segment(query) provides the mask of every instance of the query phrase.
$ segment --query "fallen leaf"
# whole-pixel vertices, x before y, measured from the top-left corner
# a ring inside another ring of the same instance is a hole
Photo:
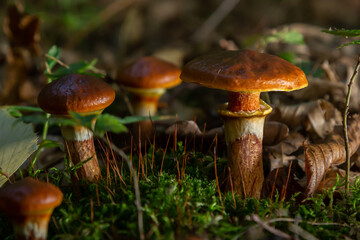
[[[344,178],[346,175],[346,171],[335,167],[328,170],[324,179],[314,192],[316,193],[320,193],[325,192],[323,191],[331,188],[334,187],[337,181],[337,177]],[[360,180],[360,173],[358,172],[352,172],[351,170],[349,177],[349,184],[352,185],[354,184],[357,178],[359,178]],[[345,186],[341,186],[341,187],[336,190],[338,191],[343,191],[345,190]]]
[[[332,134],[324,143],[318,144],[304,144],[305,160],[305,169],[307,177],[306,195],[312,195],[316,190],[322,182],[327,171],[330,167],[344,163],[346,159],[345,142],[342,136],[338,134]],[[360,120],[358,114],[349,119],[348,126],[349,147],[350,151],[350,156],[355,153],[358,148],[360,144]]]
[[[282,122],[289,126],[292,129],[302,126],[308,132],[317,136],[321,138],[325,138],[325,136],[332,132],[336,124],[341,124],[342,119],[341,114],[331,103],[323,99],[318,100],[294,105],[280,105],[276,107],[276,110],[270,119]]]

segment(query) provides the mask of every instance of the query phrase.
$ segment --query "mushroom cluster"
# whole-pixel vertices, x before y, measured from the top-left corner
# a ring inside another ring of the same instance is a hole
[[[194,59],[185,65],[180,77],[183,81],[188,82],[196,83],[207,87],[221,89],[228,91],[228,102],[220,106],[217,110],[224,120],[225,135],[230,173],[228,188],[232,188],[236,192],[244,197],[252,197],[259,198],[264,178],[262,156],[262,146],[264,119],[272,110],[270,106],[260,99],[260,92],[275,91],[289,91],[303,88],[307,86],[307,81],[305,75],[301,69],[286,61],[276,56],[262,53],[258,53],[250,50],[242,50],[238,51],[224,51],[211,53]]]
[[[115,93],[111,86],[95,76],[78,74],[69,74],[54,81],[44,87],[41,91],[38,97],[38,104],[45,112],[50,113],[56,116],[65,117],[70,117],[70,112],[75,112],[84,115],[99,114],[115,100]],[[83,126],[80,125],[76,126],[61,126],[62,135],[68,148],[70,155],[70,159],[74,165],[86,161],[78,171],[78,174],[81,179],[86,179],[90,181],[95,181],[101,174],[95,150],[92,131]],[[94,119],[93,125],[96,123]]]
[[[55,186],[49,183],[47,183],[28,177],[13,184],[10,184],[0,189],[0,211],[4,212],[12,221],[16,238],[16,239],[29,240],[45,240],[47,236],[48,226],[49,220],[54,208],[58,206],[62,202],[63,196],[62,192]]]

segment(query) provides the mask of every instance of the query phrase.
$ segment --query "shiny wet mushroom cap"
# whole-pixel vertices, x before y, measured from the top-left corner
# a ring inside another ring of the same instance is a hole
[[[45,112],[57,115],[68,115],[70,110],[77,113],[83,113],[94,112],[105,109],[108,106],[115,100],[115,93],[111,86],[105,82],[103,80],[91,75],[75,74],[69,74],[54,81],[44,87],[41,91],[38,97],[38,104]]]
[[[303,88],[308,85],[305,74],[301,69],[285,60],[273,55],[263,53],[259,53],[251,50],[241,50],[239,51],[220,51],[207,54],[194,59],[189,62],[184,66],[180,77],[183,81],[195,83],[211,88],[221,89],[234,92],[246,91],[251,92],[282,91],[289,91]]]

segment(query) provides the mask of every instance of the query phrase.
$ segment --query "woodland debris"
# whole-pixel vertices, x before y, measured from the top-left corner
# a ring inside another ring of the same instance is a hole
[[[331,166],[335,166],[344,163],[346,159],[345,143],[342,135],[335,133],[330,135],[324,143],[318,144],[304,144],[305,160],[305,169],[307,177],[306,195],[310,196],[316,191],[324,180],[325,175],[327,171]],[[358,115],[355,115],[349,120],[348,129],[350,156],[354,154],[358,148],[360,144],[360,120]]]
[[[335,186],[335,185],[338,180],[338,176],[340,180],[346,176],[346,172],[345,170],[335,167],[330,169],[327,172],[323,182],[321,183],[315,191],[315,193],[321,193],[325,190],[329,189]],[[354,185],[355,181],[358,179],[360,179],[360,173],[358,172],[350,172],[350,176],[349,179],[350,185]],[[336,190],[343,191],[345,190],[344,186],[342,186]]]
[[[341,114],[331,103],[323,99],[318,100],[294,105],[279,105],[274,113],[270,118],[272,120],[280,121],[288,125],[291,129],[295,129],[296,127],[301,126],[308,132],[312,134],[321,138],[325,138],[328,134],[332,132],[336,124],[341,124],[342,119]]]
[[[3,25],[4,32],[10,46],[6,56],[7,62],[0,92],[0,104],[15,104],[25,100],[34,101],[37,95],[37,91],[32,82],[28,78],[30,72],[36,63],[36,58],[40,56],[40,47],[39,43],[40,39],[40,22],[38,17],[24,13],[23,7],[18,1],[17,3],[8,7],[7,10]]]

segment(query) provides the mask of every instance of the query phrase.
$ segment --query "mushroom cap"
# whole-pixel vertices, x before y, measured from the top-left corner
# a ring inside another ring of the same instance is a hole
[[[275,91],[290,91],[306,87],[308,85],[305,74],[301,69],[290,63],[276,56],[257,52],[250,50],[241,50],[239,51],[220,51],[207,54],[194,59],[184,66],[180,77],[183,81],[196,83],[207,87],[221,89],[236,92],[245,91],[252,92]]]
[[[147,57],[143,57],[120,68],[117,73],[117,81],[122,85],[126,87],[139,88],[170,88],[175,86],[181,83],[180,77],[181,70],[175,65],[166,61],[153,57],[149,56]]]
[[[99,78],[91,75],[74,74],[70,74],[53,81],[44,87],[38,96],[38,104],[45,112],[57,115],[68,115],[70,110],[77,113],[87,113],[96,112],[102,110],[111,104],[115,98],[115,93],[111,86]]]
[[[43,182],[29,177],[27,177],[13,184],[8,185],[0,189],[0,210],[10,215],[19,215],[23,214],[36,212],[41,211],[51,210],[57,206],[62,202],[63,196],[62,192],[57,187],[52,184]]]

